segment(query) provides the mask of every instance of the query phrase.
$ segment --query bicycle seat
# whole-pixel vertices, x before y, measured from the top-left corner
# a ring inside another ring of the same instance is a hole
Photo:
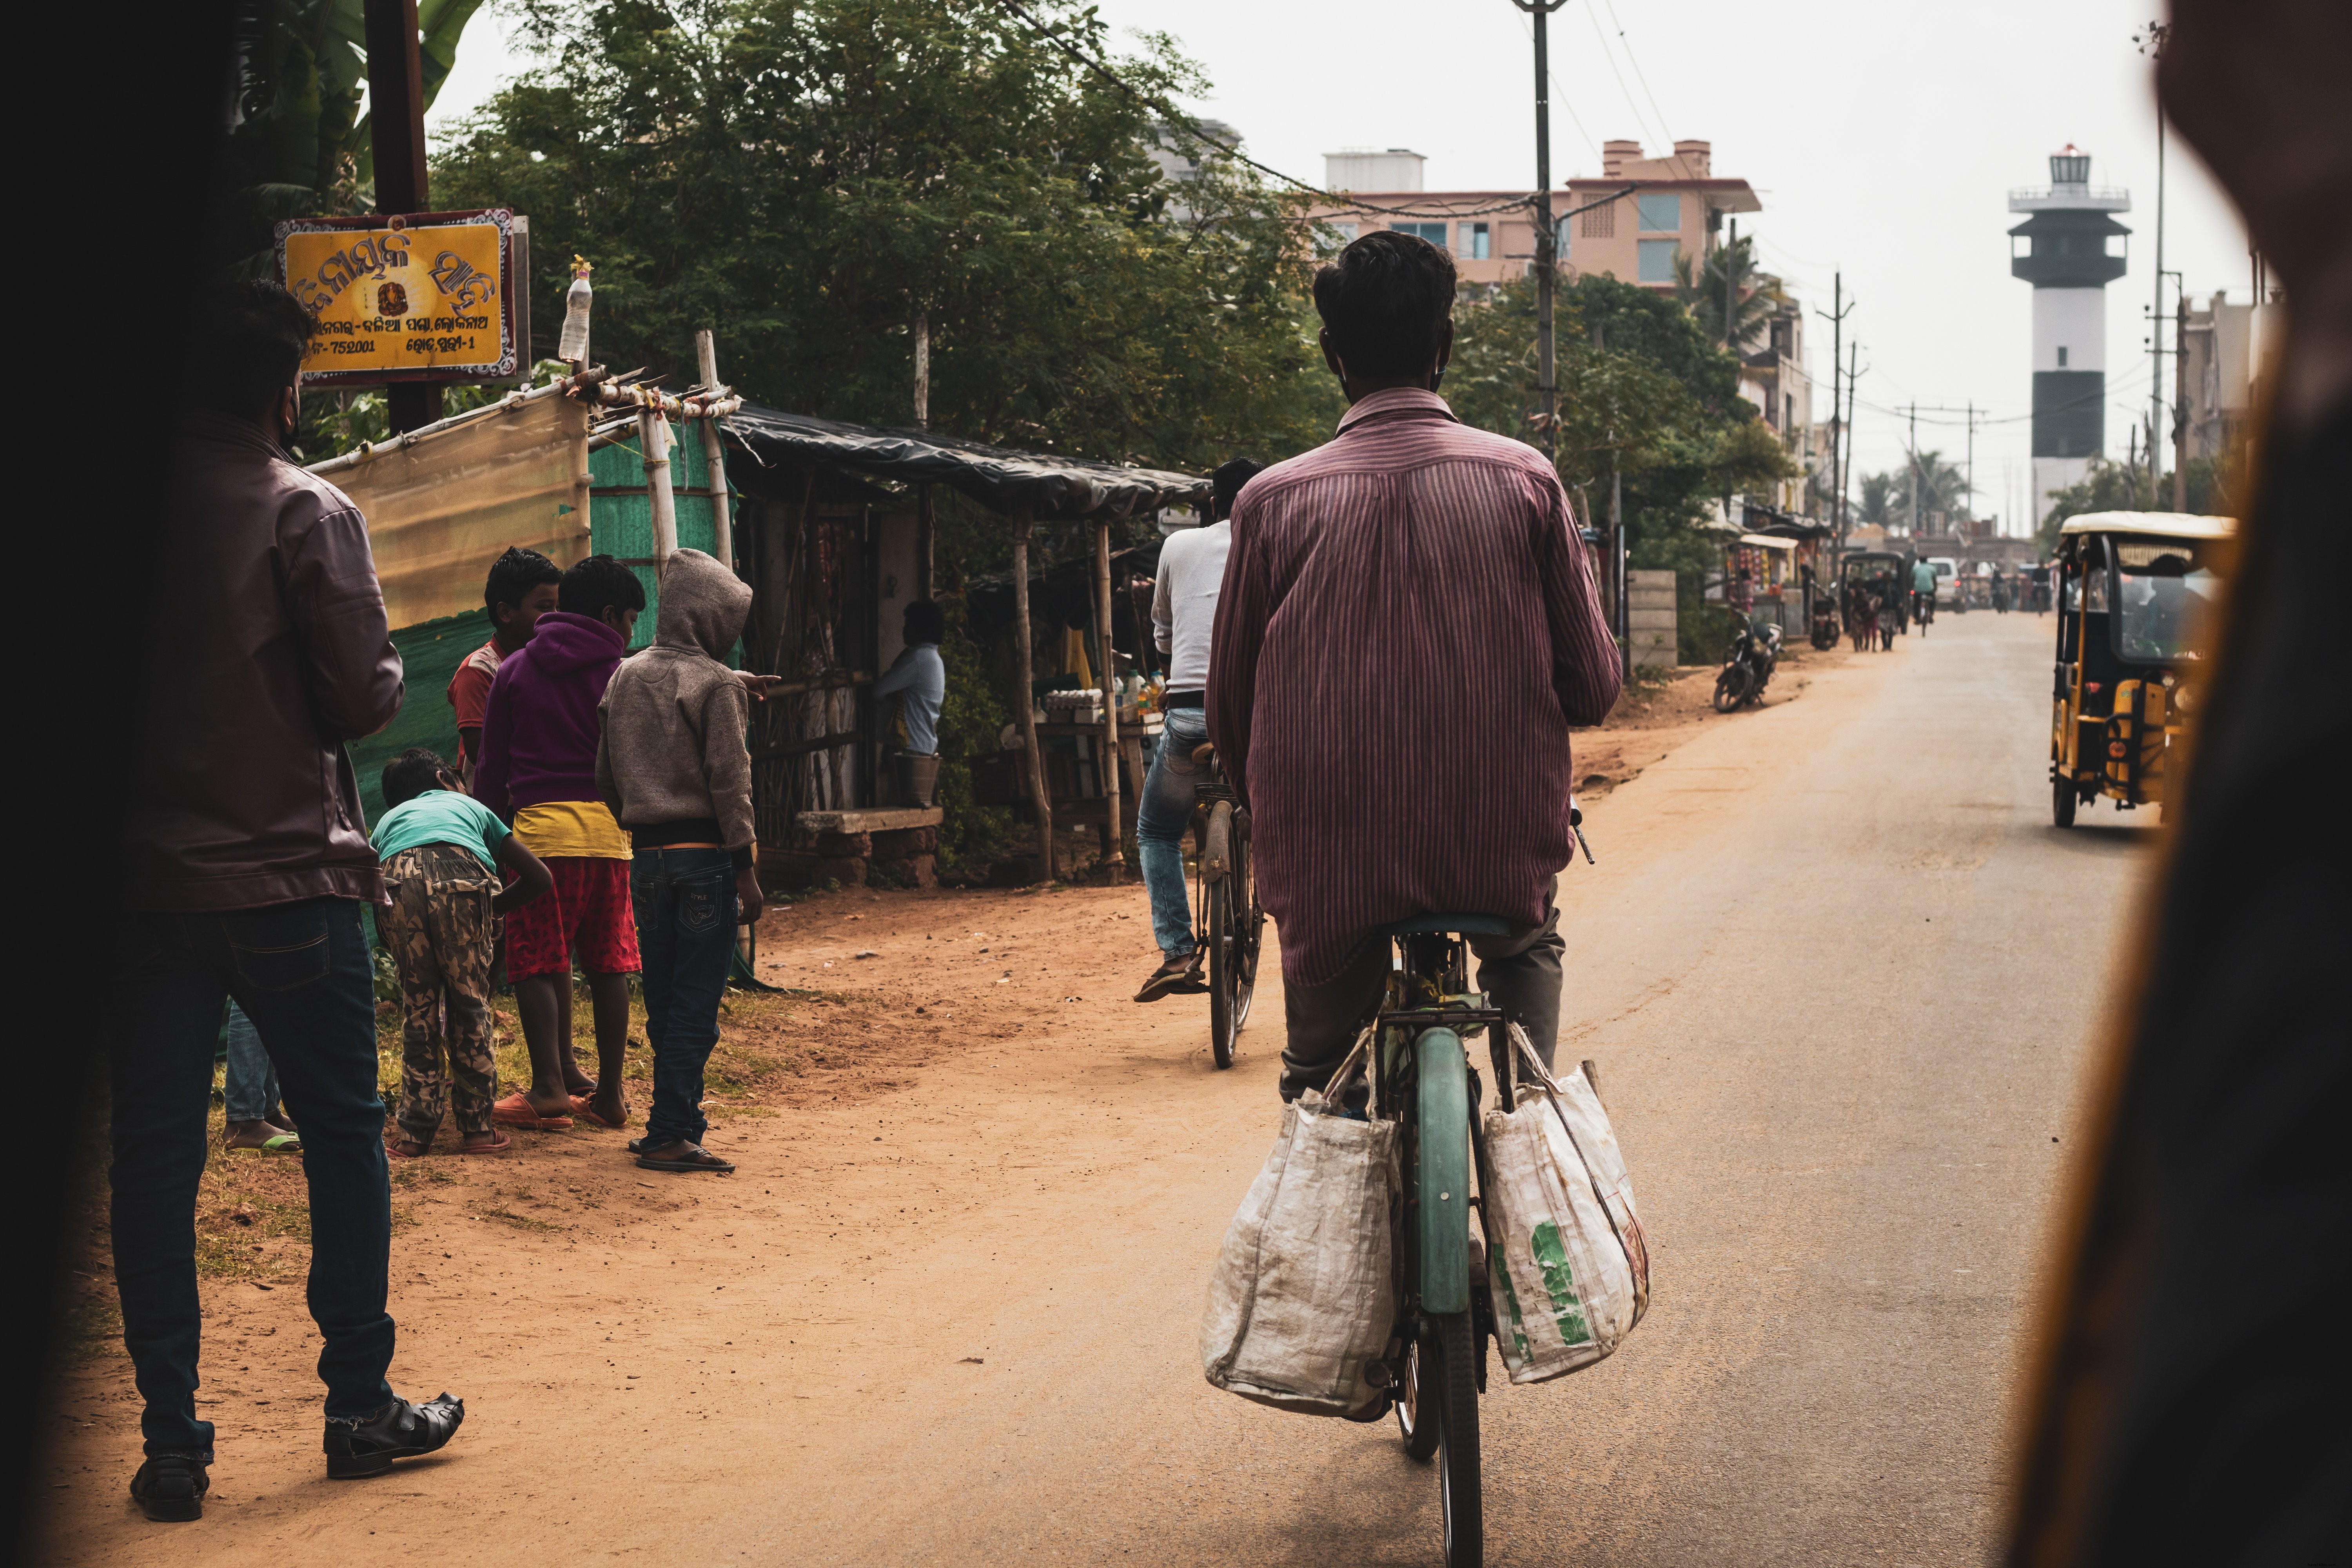
[[[1508,934],[1520,928],[1499,917],[1483,914],[1423,914],[1392,923],[1381,929],[1379,935],[1390,937],[1415,934],[1454,933],[1466,935],[1487,934]]]

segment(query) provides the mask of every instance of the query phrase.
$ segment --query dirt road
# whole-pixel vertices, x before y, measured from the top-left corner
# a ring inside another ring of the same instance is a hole
[[[121,1497],[137,1447],[126,1363],[99,1352],[72,1373],[53,1472],[62,1562],[516,1550],[577,1562],[1424,1563],[1436,1552],[1436,1484],[1379,1427],[1286,1416],[1214,1392],[1201,1380],[1194,1342],[1208,1261],[1274,1133],[1280,992],[1268,985],[1234,1072],[1210,1068],[1202,1003],[1127,1004],[1150,950],[1135,889],[1029,894],[832,895],[773,915],[761,934],[804,1038],[837,1009],[853,1067],[812,1069],[783,1101],[722,1120],[713,1140],[743,1168],[733,1180],[649,1178],[608,1134],[541,1135],[502,1162],[438,1159],[403,1190],[393,1267],[402,1391],[465,1394],[468,1422],[447,1454],[367,1484],[324,1481],[299,1276],[208,1284],[204,1413],[222,1426],[213,1500],[200,1525],[147,1526]],[[1486,1403],[1490,1563],[1973,1564],[1993,1531],[2024,1325],[2040,1295],[2049,1203],[2074,1148],[2079,1075],[2127,891],[2146,870],[2145,829],[2101,806],[2071,836],[2047,826],[2045,620],[1948,617],[1890,654],[1819,662],[1801,698],[1703,726],[1588,812],[1600,862],[1564,879],[1570,968],[1561,1056],[1597,1058],[1656,1258],[1653,1314],[1616,1359],[1559,1384],[1495,1391]]]

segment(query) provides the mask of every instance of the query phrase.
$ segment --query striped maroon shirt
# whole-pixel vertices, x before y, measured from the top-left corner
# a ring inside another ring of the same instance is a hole
[[[1604,719],[1620,689],[1620,665],[1559,482],[1541,454],[1528,446],[1460,425],[1436,394],[1401,388],[1372,394],[1350,407],[1334,441],[1259,474],[1239,495],[1214,628],[1206,717],[1222,761],[1253,812],[1256,880],[1265,906],[1279,925],[1285,979],[1298,985],[1329,982],[1378,928],[1420,912],[1485,912],[1527,925],[1538,921],[1551,879],[1572,858],[1570,726]]]

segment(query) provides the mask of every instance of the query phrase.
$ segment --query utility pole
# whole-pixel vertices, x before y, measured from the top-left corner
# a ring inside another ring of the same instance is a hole
[[[1622,483],[1614,426],[1615,405],[1612,393],[1611,403],[1611,418],[1606,434],[1612,466],[1610,513],[1611,567],[1609,576],[1612,602],[1611,612],[1613,629],[1621,648],[1621,679],[1631,679],[1633,658],[1631,647],[1626,539],[1622,509]],[[1605,352],[1605,324],[1595,324],[1591,331],[1595,352]]]
[[[1916,405],[1915,401],[1910,405],[1907,448],[1910,482],[1910,533],[1915,540],[1920,535],[1920,477],[1916,428]]]
[[[1966,476],[1968,508],[1970,520],[1973,521],[1973,498],[1975,491],[1973,481],[1973,405],[1971,400],[1968,405]]]
[[[1838,507],[1838,542],[1842,558],[1850,528],[1849,501],[1851,470],[1853,444],[1850,438],[1845,444],[1843,467],[1839,479]],[[1846,377],[1846,416],[1850,425],[1853,418],[1860,345],[1858,342],[1849,352]]]
[[[1722,260],[1725,276],[1726,346],[1737,363],[1739,353],[1735,325],[1737,302],[1733,262],[1738,237],[1737,217],[1729,219],[1729,237],[1722,254]]]
[[[2189,408],[2187,366],[2184,352],[2189,312],[2184,289],[2177,289],[2178,299],[2175,339],[2176,381],[2174,441],[2175,453],[2173,495],[2173,510],[2185,513],[2187,508],[2186,479],[2189,432]]]
[[[363,17],[369,89],[370,128],[378,213],[389,216],[418,213],[427,209],[427,176],[416,0],[364,0]],[[396,381],[387,385],[387,416],[395,435],[438,420],[443,398],[438,384]]]
[[[2155,274],[2150,321],[2151,380],[2147,457],[2150,468],[2149,504],[2153,507],[2162,476],[2161,448],[2157,437],[2161,418],[2161,332],[2163,313],[2161,301],[2164,273],[2166,142],[2165,111],[2159,100],[2156,111],[2158,177],[2155,235]],[[2160,22],[2148,23],[2140,50],[2158,62],[2168,39],[2168,25]]]
[[[1552,218],[1549,105],[1548,20],[1567,0],[1513,0],[1514,5],[1533,17],[1537,172],[1535,258],[1538,300],[1539,415],[1546,455],[1557,465],[1557,387],[1554,335],[1554,300],[1557,267],[1557,237]]]
[[[1831,429],[1831,477],[1833,492],[1831,504],[1835,541],[1830,564],[1833,580],[1844,548],[1842,457],[1849,444],[1844,428],[1841,401],[1840,381],[1843,366],[1842,328],[1843,317],[1853,309],[1843,300],[1842,272],[1833,275],[1833,311],[1826,314],[1832,323],[1832,398]]]

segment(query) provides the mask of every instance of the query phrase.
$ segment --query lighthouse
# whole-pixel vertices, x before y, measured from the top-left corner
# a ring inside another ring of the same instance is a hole
[[[2050,187],[2012,190],[2009,210],[2030,215],[2011,230],[2012,274],[2033,287],[2032,461],[2034,523],[2047,511],[2053,492],[2081,482],[2092,458],[2104,453],[2105,347],[2105,287],[2126,273],[2128,229],[2109,215],[2130,210],[2127,191],[2089,184],[2091,157],[2070,145],[2049,157]]]

